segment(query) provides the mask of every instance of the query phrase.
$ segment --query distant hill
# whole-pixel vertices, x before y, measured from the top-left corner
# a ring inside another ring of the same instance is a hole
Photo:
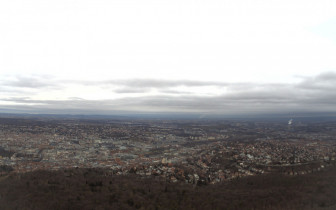
[[[15,118],[38,119],[56,119],[60,120],[62,119],[67,120],[72,119],[95,120],[130,120],[135,119],[139,120],[143,119],[166,120],[222,120],[255,121],[288,122],[289,119],[293,118],[295,122],[301,121],[302,122],[315,122],[336,121],[336,113],[331,113],[327,112],[323,113],[297,113],[293,115],[285,113],[256,114],[227,115],[217,114],[191,113],[166,113],[144,112],[127,112],[123,111],[106,114],[96,114],[89,112],[85,114],[81,114],[80,110],[77,111],[80,113],[67,114],[63,114],[72,112],[68,110],[62,110],[65,112],[63,113],[61,109],[54,113],[55,112],[32,113],[19,110],[15,111],[0,109],[0,118]]]

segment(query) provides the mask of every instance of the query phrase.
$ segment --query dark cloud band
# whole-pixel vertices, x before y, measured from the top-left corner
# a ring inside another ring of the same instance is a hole
[[[275,84],[229,83],[194,81],[180,81],[158,80],[117,80],[95,81],[58,81],[46,78],[41,78],[35,77],[29,81],[24,81],[30,78],[19,77],[15,82],[0,81],[0,88],[12,89],[21,88],[27,88],[40,89],[52,87],[62,89],[57,84],[66,84],[92,86],[109,86],[114,87],[110,90],[123,97],[112,100],[86,100],[75,96],[66,100],[33,100],[28,97],[2,97],[0,101],[12,103],[16,105],[2,105],[0,107],[4,108],[15,107],[28,108],[34,110],[60,110],[64,109],[71,110],[86,110],[92,113],[97,112],[106,114],[120,110],[126,111],[157,112],[201,112],[225,114],[254,113],[265,113],[298,112],[302,111],[309,112],[336,112],[336,73],[330,72],[313,77],[304,79],[300,82],[295,84]],[[213,86],[217,88],[226,88],[227,92],[215,95],[202,95],[194,92],[180,91],[177,88],[182,87],[200,87]],[[141,95],[152,90],[153,88],[158,92],[154,95],[149,96]],[[139,93],[137,97],[130,97],[127,93]]]

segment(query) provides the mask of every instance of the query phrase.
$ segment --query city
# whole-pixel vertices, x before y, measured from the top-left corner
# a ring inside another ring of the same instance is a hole
[[[114,175],[124,175],[133,174],[144,177],[152,177],[170,182],[181,182],[197,185],[215,184],[246,176],[254,176],[266,173],[281,173],[289,176],[302,175],[316,172],[335,165],[336,151],[336,122],[295,122],[283,120],[279,121],[209,120],[154,120],[146,119],[112,120],[106,119],[100,120],[80,119],[24,118],[2,118],[0,120],[0,158],[1,174],[6,175],[10,173],[24,173],[39,170],[57,170],[69,168],[102,168]]]

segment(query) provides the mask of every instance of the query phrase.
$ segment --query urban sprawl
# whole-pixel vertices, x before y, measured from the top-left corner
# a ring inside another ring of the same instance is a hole
[[[336,123],[328,122],[319,123],[282,120],[277,121],[199,120],[143,120],[137,119],[109,120],[78,119],[22,118],[0,118],[0,175],[16,172],[23,173],[38,170],[56,170],[70,168],[104,168],[112,174],[120,175],[135,174],[145,177],[149,176],[164,179],[169,182],[183,182],[193,184],[211,184],[231,180],[239,177],[256,175],[266,173],[282,173],[288,175],[301,175],[318,171],[335,166],[336,150]]]

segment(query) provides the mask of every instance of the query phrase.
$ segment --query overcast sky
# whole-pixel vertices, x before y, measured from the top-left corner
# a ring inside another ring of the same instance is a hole
[[[0,111],[12,112],[23,109],[25,112],[110,114],[124,111],[145,112],[188,112],[222,114],[278,113],[321,112],[336,112],[336,0],[240,0],[236,1],[220,0],[61,0],[54,1],[36,0],[0,1]]]

